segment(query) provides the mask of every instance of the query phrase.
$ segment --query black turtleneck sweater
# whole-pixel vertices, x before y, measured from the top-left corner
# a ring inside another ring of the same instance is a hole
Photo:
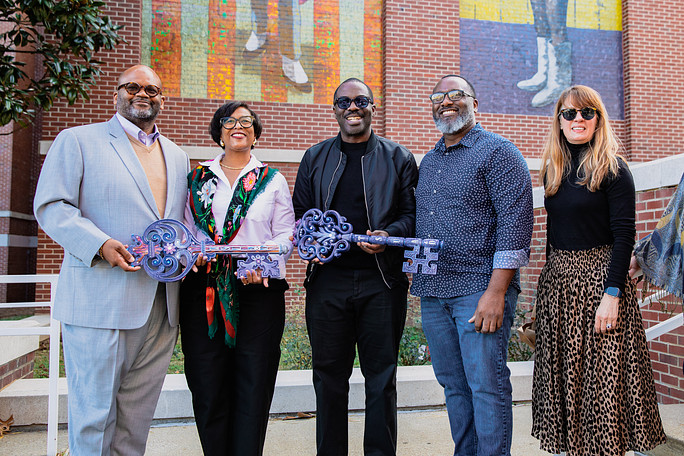
[[[611,261],[605,287],[618,287],[623,292],[636,233],[635,224],[635,189],[632,176],[625,162],[619,158],[619,171],[617,176],[607,176],[598,191],[592,192],[585,186],[577,184],[577,171],[582,156],[587,148],[586,144],[578,145],[568,144],[571,154],[571,167],[555,195],[545,198],[545,206],[547,213],[547,242],[554,248],[564,250],[585,250],[604,245],[613,245]]]

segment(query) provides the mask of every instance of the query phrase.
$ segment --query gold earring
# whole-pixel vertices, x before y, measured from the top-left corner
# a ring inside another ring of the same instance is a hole
[[[222,148],[226,147],[225,146],[225,144],[222,138],[221,138],[219,143]]]
[[[256,146],[257,142],[256,138],[253,142],[253,147]]]

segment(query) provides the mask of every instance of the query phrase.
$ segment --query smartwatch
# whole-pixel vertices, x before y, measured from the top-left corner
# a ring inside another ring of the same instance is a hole
[[[605,288],[604,293],[614,297],[621,298],[623,295],[619,288],[615,287],[609,287]]]

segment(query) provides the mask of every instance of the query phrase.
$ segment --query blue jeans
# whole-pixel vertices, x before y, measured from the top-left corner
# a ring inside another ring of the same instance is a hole
[[[483,291],[472,295],[449,298],[421,297],[422,323],[431,354],[433,367],[437,380],[445,389],[446,403],[452,435],[455,445],[454,456],[479,456],[510,455],[512,428],[512,389],[510,381],[510,372],[507,366],[507,349],[518,293],[513,287],[509,287],[505,296],[505,307],[502,327],[497,332],[489,334],[476,333],[473,324],[467,322],[473,315]]]

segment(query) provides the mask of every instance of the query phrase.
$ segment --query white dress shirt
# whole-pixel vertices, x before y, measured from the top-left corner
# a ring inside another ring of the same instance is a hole
[[[295,218],[290,192],[286,179],[281,173],[277,173],[254,200],[247,213],[236,236],[228,245],[285,245],[289,247],[289,251],[283,255],[272,255],[272,259],[278,259],[281,278],[285,278],[285,264],[292,251],[292,243],[289,238],[293,234]],[[242,170],[239,176],[231,186],[220,165],[221,160],[225,154],[221,154],[214,159],[199,163],[209,168],[218,178],[217,184],[212,203],[212,211],[216,224],[216,233],[222,233],[226,214],[234,193],[240,183],[243,176],[256,167],[262,168],[266,166],[252,155],[250,161]],[[195,225],[190,206],[190,193],[185,211],[184,223],[198,240],[213,240]]]

